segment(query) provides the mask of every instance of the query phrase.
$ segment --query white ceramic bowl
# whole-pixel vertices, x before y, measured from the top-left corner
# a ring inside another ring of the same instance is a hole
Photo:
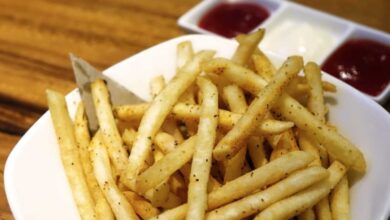
[[[45,113],[31,128],[14,148],[6,163],[5,172],[5,185],[6,193],[12,212],[17,220],[59,220],[80,219],[75,205],[62,167],[57,144],[49,113]],[[387,171],[390,166],[389,156],[390,152],[390,115],[381,106],[346,84],[332,77],[325,74],[324,79],[334,83],[338,89],[337,93],[328,95],[330,113],[329,118],[332,124],[336,124],[341,133],[351,140],[364,152],[368,165],[367,173],[364,177],[353,185],[351,192],[351,202],[352,220],[384,220],[390,212],[390,176]],[[230,57],[234,51],[237,44],[232,41],[214,36],[196,35],[189,35],[173,39],[144,51],[117,64],[103,72],[133,91],[142,98],[148,99],[148,82],[154,75],[164,73],[168,80],[173,76],[175,69],[175,59],[176,45],[180,42],[187,40],[192,42],[195,50],[208,49],[213,49],[217,51],[217,56]],[[70,111],[73,115],[76,105],[80,99],[76,89],[67,96]],[[271,58],[275,64],[281,63],[281,59],[274,55],[270,54]]]

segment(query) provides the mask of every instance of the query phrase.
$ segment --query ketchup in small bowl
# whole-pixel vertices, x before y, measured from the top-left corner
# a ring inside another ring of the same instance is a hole
[[[378,96],[387,87],[390,82],[390,46],[368,39],[350,39],[342,45],[326,60],[322,66],[322,70],[346,82],[361,91],[372,96]]]
[[[199,27],[223,36],[230,38],[234,37],[239,34],[244,33],[248,33],[263,22],[269,16],[269,12],[264,8],[257,4],[251,3],[220,3],[205,14],[203,16],[198,23]]]

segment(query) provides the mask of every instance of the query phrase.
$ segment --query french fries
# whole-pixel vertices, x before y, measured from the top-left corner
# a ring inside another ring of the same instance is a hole
[[[207,186],[209,179],[212,157],[212,153],[216,137],[216,130],[218,122],[218,92],[217,87],[208,80],[200,77],[196,80],[202,94],[202,100],[201,113],[196,140],[194,155],[192,159],[192,162],[188,195],[188,211],[186,217],[187,220],[194,219],[203,219],[207,208]]]
[[[151,144],[154,137],[164,120],[175,103],[183,92],[193,83],[200,71],[200,64],[206,60],[210,59],[215,53],[211,51],[203,51],[195,55],[194,59],[183,67],[174,79],[167,84],[166,86],[152,102],[142,119],[139,127],[137,137],[132,149],[128,162],[128,166],[121,180],[129,188],[134,189],[137,176],[140,174],[151,151]],[[145,164],[148,166],[152,164]]]
[[[96,214],[94,205],[94,201],[88,187],[87,182],[84,176],[76,141],[72,122],[70,118],[64,96],[57,92],[49,90],[46,90],[47,96],[48,104],[57,138],[58,143],[60,147],[61,157],[62,163],[76,204],[82,219],[96,219]]]
[[[239,44],[231,59],[213,58],[215,51],[194,52],[191,42],[187,41],[177,44],[176,75],[167,83],[161,75],[153,78],[150,84],[151,102],[112,107],[109,101],[109,93],[103,80],[97,80],[91,84],[93,99],[100,127],[91,140],[83,107],[79,105],[74,122],[69,118],[64,97],[55,92],[48,91],[49,106],[60,148],[61,156],[74,198],[82,219],[150,219],[154,220],[199,219],[298,219],[302,220],[319,219],[349,219],[349,187],[346,172],[350,169],[364,173],[366,164],[363,153],[326,121],[327,108],[323,93],[336,91],[334,85],[321,80],[320,68],[314,62],[303,63],[303,58],[296,56],[289,57],[279,68],[257,47],[265,32],[260,30],[250,34],[236,37]],[[303,68],[304,76],[297,76]],[[333,162],[329,167],[329,157]]]
[[[98,131],[92,140],[91,145],[91,158],[93,166],[94,173],[96,177],[97,181],[107,200],[117,220],[124,219],[137,220],[139,219],[136,214],[133,208],[119,189],[116,184],[114,178],[112,174],[108,153],[106,148],[103,144],[103,135]]]

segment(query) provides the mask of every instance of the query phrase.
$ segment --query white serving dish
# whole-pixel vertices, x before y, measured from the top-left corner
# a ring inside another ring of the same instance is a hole
[[[347,40],[353,38],[358,38],[362,37],[374,40],[382,43],[386,45],[390,45],[390,34],[370,28],[332,15],[288,1],[272,0],[204,0],[190,10],[178,19],[178,24],[179,26],[191,32],[215,35],[216,34],[199,27],[198,24],[203,15],[217,4],[223,2],[248,2],[258,4],[268,10],[270,14],[270,16],[254,30],[260,28],[265,28],[268,33],[283,21],[290,20],[292,19],[302,21],[302,23],[309,23],[321,29],[329,31],[334,37],[334,43],[312,60],[321,65],[337,48]],[[363,93],[379,103],[383,104],[390,98],[390,82],[385,89],[381,93],[375,96]],[[261,48],[278,54],[277,49],[267,45],[267,41],[272,41],[272,39],[268,39],[266,34],[260,46]],[[286,36],[284,44],[291,45],[294,43],[289,41],[289,37]],[[314,41],[321,36],[315,35],[312,40]],[[265,45],[261,46],[263,42]]]
[[[14,148],[7,160],[4,172],[6,195],[15,218],[19,220],[60,220],[79,219],[76,207],[72,199],[71,193],[62,167],[57,144],[49,113],[47,111],[29,130]],[[339,131],[359,147],[366,157],[368,167],[366,175],[352,186],[351,193],[351,204],[352,220],[385,220],[390,212],[390,176],[386,172],[386,168],[390,168],[390,150],[389,146],[390,140],[388,133],[390,129],[390,115],[379,105],[350,86],[324,73],[324,79],[334,83],[337,87],[337,93],[327,95],[330,113],[329,118],[330,122],[338,127]],[[213,49],[217,51],[217,56],[230,57],[233,53],[237,44],[233,41],[214,36],[200,35],[189,35],[170,40],[146,50],[123,61],[107,69],[104,73],[134,92],[142,98],[148,99],[148,81],[155,75],[164,73],[166,78],[170,79],[175,71],[175,59],[176,45],[180,42],[188,40],[192,42],[195,50],[208,49]],[[74,90],[67,97],[70,113],[74,113],[76,105],[80,100],[78,92]],[[274,55],[270,54],[272,61],[277,64],[281,63],[281,59]]]

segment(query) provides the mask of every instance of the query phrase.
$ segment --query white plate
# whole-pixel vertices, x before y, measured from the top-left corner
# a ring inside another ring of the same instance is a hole
[[[32,127],[14,148],[7,161],[5,169],[5,187],[8,200],[12,211],[16,219],[23,220],[60,220],[79,219],[76,207],[72,199],[70,190],[62,167],[57,144],[50,118],[49,113],[45,113]],[[328,75],[324,75],[325,79],[337,85],[338,90],[336,94],[329,96],[330,122],[338,126],[341,133],[347,137],[364,152],[368,165],[367,173],[363,178],[353,185],[351,195],[352,219],[357,220],[384,220],[389,213],[390,203],[390,176],[387,171],[390,166],[389,156],[390,152],[390,115],[379,105],[348,85]],[[235,42],[214,36],[196,35],[189,35],[170,40],[138,54],[119,63],[104,72],[131,90],[144,99],[148,99],[148,82],[155,74],[164,74],[169,80],[174,73],[176,44],[186,40],[192,41],[195,50],[206,49],[216,49],[218,56],[230,57],[236,46]],[[66,97],[72,114],[79,99],[78,91],[73,91]],[[272,54],[271,59],[276,63],[280,63],[280,59]]]

